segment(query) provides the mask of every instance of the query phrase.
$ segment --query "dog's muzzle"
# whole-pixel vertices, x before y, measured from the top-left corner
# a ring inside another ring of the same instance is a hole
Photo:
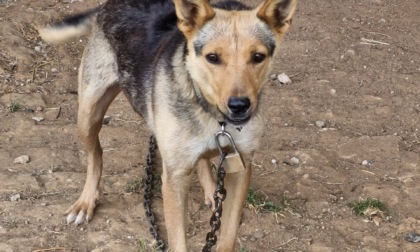
[[[229,112],[228,115],[225,115],[227,120],[231,123],[235,125],[241,125],[246,123],[251,117],[251,103],[249,98],[247,97],[230,97],[228,100],[228,108]]]

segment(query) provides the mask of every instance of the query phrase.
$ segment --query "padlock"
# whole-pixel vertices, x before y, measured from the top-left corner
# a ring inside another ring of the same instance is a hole
[[[224,125],[222,125],[222,130],[216,133],[216,135],[215,140],[221,156],[223,156],[223,152],[219,139],[220,135],[228,138],[233,151],[233,153],[231,153],[227,154],[223,162],[225,171],[227,173],[233,173],[242,171],[246,169],[245,165],[241,156],[237,149],[232,137],[228,132],[224,130]]]
[[[236,150],[234,153],[231,153],[226,156],[224,162],[224,168],[226,173],[232,173],[239,172],[245,170],[245,166],[241,156]]]

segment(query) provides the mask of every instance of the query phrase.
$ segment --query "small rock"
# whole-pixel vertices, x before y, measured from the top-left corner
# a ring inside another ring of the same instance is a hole
[[[256,231],[253,235],[254,238],[256,239],[260,239],[264,237],[265,236],[264,232],[260,230],[256,230]]]
[[[348,50],[340,57],[341,59],[346,61],[350,59],[351,58],[353,58],[356,54],[355,50],[351,49]]]
[[[44,121],[44,118],[42,117],[32,117],[32,120],[39,122]]]
[[[276,164],[277,162],[277,160],[275,159],[273,159],[271,160],[272,164]]]
[[[13,201],[17,201],[21,199],[21,198],[20,194],[17,194],[10,196],[10,200]]]
[[[326,124],[324,121],[316,121],[316,126],[320,128],[325,128]]]
[[[47,206],[47,203],[44,202],[39,205],[46,207],[44,206]]]
[[[61,107],[56,107],[58,108],[47,108],[44,114],[42,115],[48,120],[54,120],[58,119],[58,118],[60,115],[61,111]]]
[[[105,125],[109,124],[109,123],[111,119],[111,117],[107,115],[105,115],[103,119],[103,124]]]
[[[414,233],[408,233],[405,238],[405,240],[413,243],[417,243],[420,242],[420,234]]]
[[[51,71],[53,73],[58,73],[59,72],[57,68],[52,68]]]
[[[20,164],[28,163],[30,160],[29,156],[27,155],[23,155],[21,156],[20,156],[14,159],[13,163]]]
[[[276,74],[272,74],[270,77],[271,80],[273,80],[277,79],[277,75]]]
[[[308,174],[304,174],[303,177],[304,181],[305,180],[309,179],[310,175]]]
[[[292,82],[290,78],[284,73],[280,74],[277,77],[277,78],[281,84],[291,84]]]
[[[292,165],[296,165],[299,164],[300,160],[296,157],[292,157],[291,159],[291,163]]]
[[[34,50],[38,52],[41,52],[41,46],[35,46]]]
[[[367,166],[369,166],[373,164],[374,162],[374,160],[364,160],[363,162],[362,160],[362,165]]]
[[[379,226],[380,224],[383,220],[382,218],[378,216],[374,216],[372,219],[376,226]]]
[[[298,218],[302,218],[302,215],[296,212],[293,212],[294,215]]]
[[[337,91],[334,89],[330,89],[330,94],[332,95],[336,95]]]
[[[371,2],[378,5],[382,5],[383,3],[383,1],[381,0],[371,0]]]
[[[402,181],[405,183],[409,183],[413,182],[413,179],[411,178],[407,178]]]

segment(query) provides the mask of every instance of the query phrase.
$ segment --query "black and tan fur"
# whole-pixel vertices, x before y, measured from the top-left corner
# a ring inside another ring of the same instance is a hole
[[[143,117],[156,137],[163,162],[162,186],[164,206],[164,213],[169,243],[172,251],[186,251],[186,224],[187,198],[191,175],[195,168],[204,190],[206,203],[211,203],[215,185],[211,175],[209,161],[217,152],[214,135],[220,128],[220,122],[225,122],[227,131],[231,133],[247,167],[245,171],[228,174],[225,182],[227,193],[224,207],[218,251],[233,251],[240,217],[251,174],[251,163],[253,152],[258,148],[264,127],[262,110],[259,106],[260,93],[269,73],[272,59],[283,36],[288,29],[298,0],[266,0],[256,8],[250,8],[240,3],[231,1],[211,5],[205,0],[147,0],[108,0],[102,7],[70,19],[59,25],[40,30],[41,37],[50,42],[63,40],[92,28],[90,38],[83,55],[79,75],[79,96],[78,129],[88,155],[87,179],[81,196],[67,211],[67,222],[79,224],[92,219],[97,198],[102,169],[102,151],[98,136],[106,110],[120,91],[124,92],[135,111]],[[228,141],[223,140],[221,145],[227,145]]]

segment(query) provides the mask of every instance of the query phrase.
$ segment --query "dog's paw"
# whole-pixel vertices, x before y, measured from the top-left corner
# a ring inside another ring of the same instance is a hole
[[[208,207],[210,209],[214,210],[215,205],[213,197],[213,196],[212,194],[209,198],[209,196],[205,196],[205,203],[206,207]]]
[[[68,208],[66,212],[67,216],[67,224],[73,223],[74,222],[76,226],[81,224],[85,222],[88,222],[92,219],[94,210],[96,206],[97,196],[100,193],[96,192],[92,194],[93,193],[86,193],[84,190],[81,195],[77,201],[69,208]]]
[[[215,206],[214,195],[215,189],[216,191],[216,186],[211,185],[207,190],[204,190],[204,203],[209,209],[214,210]]]

